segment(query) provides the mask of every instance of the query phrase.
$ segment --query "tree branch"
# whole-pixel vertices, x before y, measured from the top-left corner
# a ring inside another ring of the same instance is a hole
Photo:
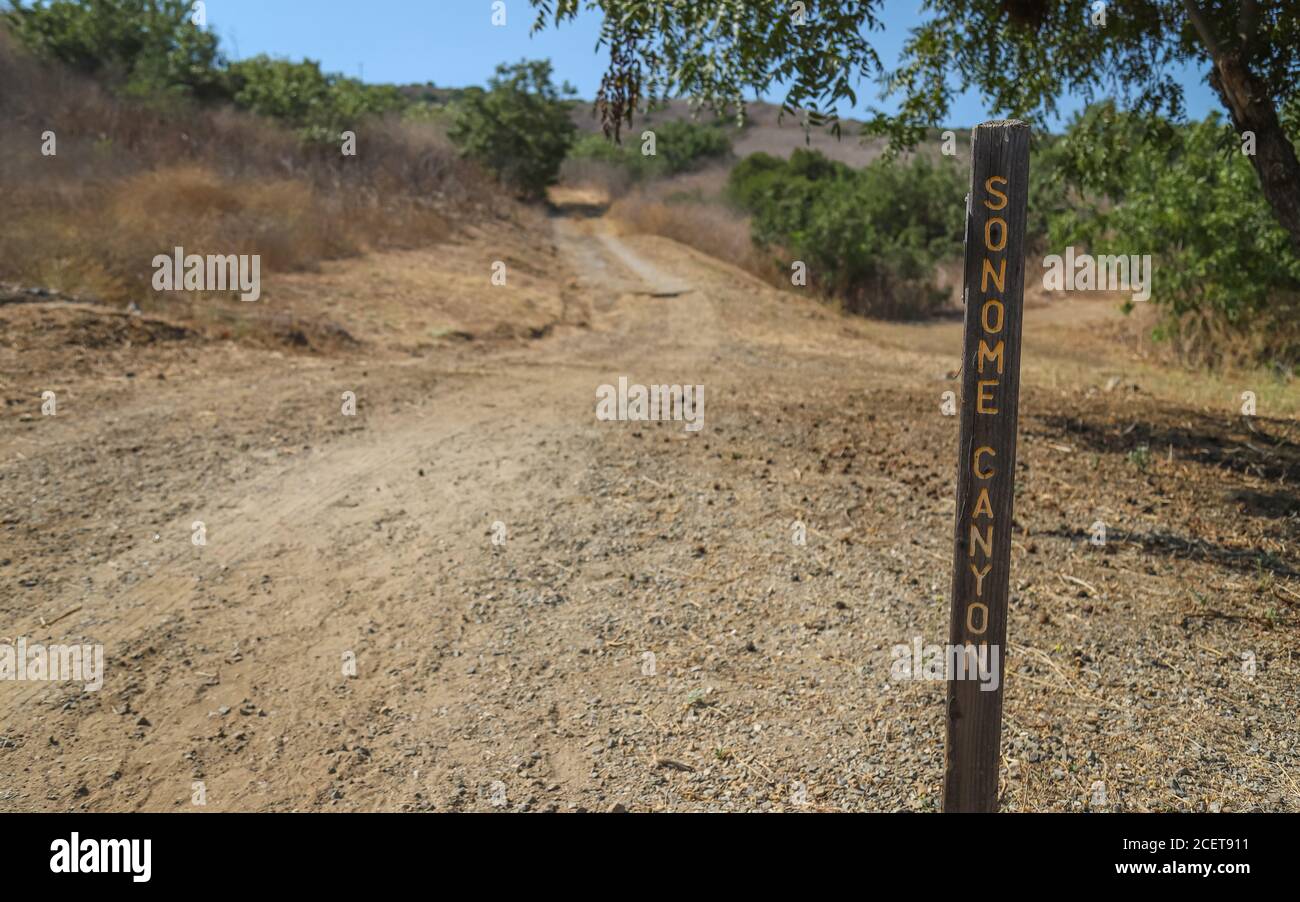
[[[1189,19],[1209,52],[1212,59],[1216,60],[1220,57],[1222,52],[1217,40],[1202,11],[1194,0],[1183,0],[1183,5],[1187,12]]]
[[[1253,55],[1260,22],[1260,9],[1257,0],[1243,0],[1238,23],[1238,33],[1241,43],[1243,58],[1248,61]]]

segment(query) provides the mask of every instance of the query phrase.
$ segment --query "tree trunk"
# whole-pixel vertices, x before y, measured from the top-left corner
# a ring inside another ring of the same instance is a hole
[[[1300,257],[1300,165],[1294,145],[1283,130],[1274,103],[1236,51],[1214,55],[1214,69],[1210,81],[1226,107],[1238,132],[1253,132],[1256,140],[1255,153],[1251,160],[1259,178],[1264,195],[1279,222],[1289,233],[1293,250]]]

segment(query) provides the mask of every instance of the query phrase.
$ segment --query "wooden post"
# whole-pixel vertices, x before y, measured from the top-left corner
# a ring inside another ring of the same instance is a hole
[[[1030,129],[1023,121],[988,121],[974,128],[972,139],[972,180],[967,202],[964,277],[965,321],[962,367],[962,390],[950,631],[944,801],[945,812],[997,811],[999,758],[1016,453]],[[970,665],[983,660],[996,680],[980,678],[979,668],[969,666],[964,674],[952,671],[953,648],[977,651],[960,657]]]

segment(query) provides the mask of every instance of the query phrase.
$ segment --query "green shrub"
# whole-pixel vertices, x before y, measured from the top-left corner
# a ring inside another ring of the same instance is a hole
[[[553,184],[573,140],[575,128],[570,119],[570,102],[564,98],[574,92],[567,84],[558,90],[551,82],[552,67],[549,61],[523,61],[517,64],[499,66],[486,91],[478,88],[467,90],[455,105],[449,135],[466,157],[478,161],[527,199],[542,198],[547,187]]]
[[[676,120],[655,124],[648,124],[621,144],[617,144],[600,134],[585,135],[576,141],[569,152],[569,159],[579,161],[594,161],[613,165],[622,169],[635,181],[678,174],[702,168],[710,162],[726,160],[732,153],[731,139],[722,127],[715,125]],[[645,153],[647,139],[640,137],[648,130],[654,132],[654,154]]]
[[[735,167],[728,184],[728,198],[753,215],[752,238],[762,248],[782,248],[788,258],[805,262],[814,285],[844,301],[853,312],[896,318],[920,317],[936,310],[944,296],[931,283],[936,263],[960,257],[966,184],[958,166],[947,161],[932,163],[918,156],[908,164],[883,159],[859,170],[828,159],[817,151],[797,149],[788,161],[757,153]]]
[[[1211,333],[1205,338],[1226,338],[1217,332],[1266,329],[1272,336],[1261,348],[1268,356],[1294,364],[1300,353],[1294,322],[1285,327],[1300,297],[1300,262],[1260,192],[1253,168],[1241,149],[1241,138],[1215,114],[1200,122],[1175,124],[1118,111],[1110,104],[1100,104],[1077,116],[1044,162],[1056,187],[1055,198],[1034,197],[1032,203],[1049,206],[1048,245],[1057,251],[1068,245],[1082,246],[1094,254],[1151,254],[1153,263],[1152,299],[1166,314],[1156,337],[1175,337],[1189,327]]]
[[[132,93],[178,93],[205,99],[224,97],[226,92],[217,37],[192,23],[192,3],[181,0],[55,0],[39,5],[12,0],[11,8],[0,14],[12,33],[33,52],[72,66],[82,72],[119,78]]]
[[[711,162],[724,160],[731,156],[732,148],[730,138],[722,128],[716,125],[677,120],[646,126],[655,133],[656,159],[661,159],[669,174],[673,175],[701,168]]]
[[[726,189],[728,198],[739,207],[748,211],[757,209],[765,193],[774,188],[788,168],[788,163],[781,158],[759,152],[743,158],[733,169],[730,175]]]
[[[2,17],[9,30],[32,51],[118,85],[130,94],[153,96],[181,95],[208,101],[226,100],[264,116],[276,118],[298,129],[308,139],[337,142],[339,132],[365,116],[403,109],[409,103],[395,86],[373,86],[335,74],[323,73],[315,61],[292,62],[261,56],[229,64],[221,55],[216,35],[193,24],[193,4],[187,0],[58,0],[34,6],[19,0]]]
[[[402,109],[407,101],[394,86],[371,86],[354,79],[322,72],[318,63],[310,60],[295,62],[275,59],[263,55],[230,64],[228,74],[230,90],[235,104],[258,114],[278,119],[298,129],[305,139],[334,144],[343,129],[353,127],[364,117]]]
[[[665,169],[657,156],[643,155],[638,147],[634,147],[629,143],[617,144],[599,133],[583,135],[575,140],[567,155],[569,161],[598,163],[613,167],[624,173],[630,182],[639,182],[664,173]]]

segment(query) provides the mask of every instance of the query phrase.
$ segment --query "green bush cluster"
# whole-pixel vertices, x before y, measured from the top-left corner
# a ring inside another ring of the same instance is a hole
[[[110,77],[120,81],[132,94],[167,93],[209,98],[226,96],[224,65],[216,36],[193,23],[191,5],[187,0],[55,0],[39,5],[11,0],[10,8],[0,13],[10,32],[37,54],[66,64],[82,72]]]
[[[671,120],[657,124],[647,124],[636,133],[637,140],[616,143],[601,134],[589,134],[578,139],[570,150],[569,159],[580,161],[596,161],[613,165],[624,171],[636,182],[698,170],[711,162],[721,162],[732,156],[732,140],[721,125],[680,120]],[[654,132],[654,154],[647,152],[649,135],[645,131]]]
[[[1063,252],[1067,245],[1094,255],[1150,255],[1153,261],[1152,300],[1164,314],[1156,337],[1179,337],[1186,350],[1200,338],[1194,357],[1239,350],[1223,340],[1231,332],[1253,333],[1252,353],[1291,367],[1300,357],[1300,343],[1294,321],[1300,308],[1300,261],[1257,187],[1257,179],[1239,135],[1215,113],[1202,121],[1182,124],[1118,110],[1112,102],[1092,106],[1076,116],[1062,135],[1040,137],[1032,155],[1028,237],[1032,257],[1027,278],[1041,277],[1038,255]],[[759,153],[738,163],[728,182],[729,199],[752,216],[752,239],[760,248],[780,248],[783,260],[804,260],[815,285],[845,301],[848,308],[877,316],[923,315],[939,301],[930,284],[936,264],[961,255],[966,166],[944,158],[935,164],[919,157],[907,164],[882,160],[857,170],[809,150],[798,150],[787,161]]]
[[[556,89],[551,80],[552,67],[548,61],[522,61],[516,64],[498,66],[486,90],[475,88],[467,90],[453,108],[449,135],[464,155],[481,163],[524,197],[530,199],[540,198],[555,180],[572,142],[575,130],[566,96],[574,93],[568,84]]]
[[[1166,314],[1157,336],[1173,336],[1190,322],[1236,330],[1264,327],[1295,310],[1300,293],[1300,263],[1261,193],[1241,137],[1215,113],[1202,121],[1182,124],[1126,113],[1109,103],[1094,105],[1075,117],[1063,135],[1036,152],[1031,169],[1039,172],[1030,206],[1038,209],[1047,249],[1057,253],[1070,244],[1096,254],[1151,254],[1153,262],[1152,299]],[[1267,353],[1294,362],[1299,354],[1294,329],[1278,331]]]
[[[750,156],[737,165],[728,180],[727,197],[752,216],[753,241],[762,248],[782,248],[783,256],[806,263],[811,283],[842,300],[854,312],[893,318],[913,318],[933,312],[944,300],[932,281],[937,263],[961,257],[966,180],[960,166],[947,160],[934,163],[920,156],[907,163],[881,159],[859,170],[829,159],[816,150],[799,149],[787,160],[760,153]]]
[[[307,140],[336,143],[341,130],[354,126],[360,118],[406,109],[408,103],[399,90],[392,85],[368,85],[358,80],[321,71],[319,64],[311,60],[294,62],[261,56],[229,64],[226,74],[229,94],[235,104],[255,113],[280,120],[298,129]]]
[[[222,56],[216,35],[194,23],[193,3],[181,0],[54,0],[37,6],[18,0],[2,16],[9,31],[34,52],[120,86],[126,93],[149,97],[187,97],[202,101],[229,101],[244,109],[282,121],[295,128],[308,140],[337,142],[340,131],[362,117],[406,108],[410,104],[395,86],[372,86],[337,74],[323,73],[315,60],[295,62],[262,56],[233,63]]]

